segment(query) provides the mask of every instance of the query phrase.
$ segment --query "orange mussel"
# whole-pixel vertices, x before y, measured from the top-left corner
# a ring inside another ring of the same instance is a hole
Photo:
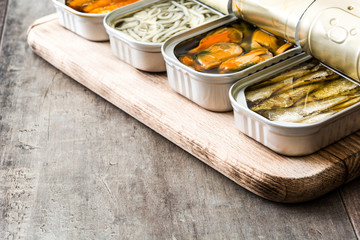
[[[238,57],[231,58],[223,62],[219,67],[219,72],[223,73],[235,71],[239,71],[246,68],[266,60],[272,57],[273,55],[265,48],[256,48],[258,49],[254,49],[246,54],[242,55]]]
[[[175,50],[175,54],[182,63],[198,71],[210,73],[230,73],[242,70],[269,59],[284,52],[293,47],[292,44],[250,24],[243,21],[232,23],[185,41],[178,45]]]
[[[66,5],[78,11],[88,13],[94,13],[103,14],[108,13],[120,7],[122,7],[138,1],[140,0],[66,0]]]
[[[228,43],[220,42],[222,43],[217,43],[211,46],[204,51],[199,53],[196,57],[196,59],[204,69],[211,69],[217,67],[224,61],[228,59],[233,57],[238,56],[243,52],[242,48],[237,44],[233,43]]]
[[[197,47],[189,51],[190,54],[195,54],[200,52],[208,48],[212,45],[221,42],[235,43],[239,43],[242,41],[243,37],[243,33],[239,30],[235,28],[231,27],[225,27],[227,28],[222,28],[218,30],[211,32],[205,37],[202,39]]]
[[[291,43],[285,42],[284,44],[284,41],[268,33],[263,31],[263,30],[258,29],[256,30],[255,30],[252,37],[251,46],[252,49],[263,47],[264,47],[270,50],[274,55],[278,55],[284,52],[293,46]]]

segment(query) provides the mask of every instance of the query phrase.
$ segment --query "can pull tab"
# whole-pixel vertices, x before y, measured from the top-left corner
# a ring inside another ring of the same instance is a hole
[[[316,58],[327,65],[343,73],[357,81],[360,82],[360,15],[353,14],[348,8],[334,7],[328,7],[315,12],[315,11],[305,14],[300,22],[298,30],[299,32],[299,42],[304,51]],[[307,18],[312,20],[310,21],[305,19]]]

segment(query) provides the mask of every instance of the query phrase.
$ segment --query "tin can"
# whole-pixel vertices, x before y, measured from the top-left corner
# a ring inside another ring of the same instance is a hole
[[[75,10],[65,5],[65,0],[52,0],[56,10],[58,17],[60,25],[66,28],[84,38],[93,41],[107,41],[109,38],[107,34],[103,25],[103,20],[106,14],[99,14],[83,13]]]
[[[354,80],[360,83],[360,21],[360,3],[356,0],[347,0],[343,1],[331,0],[295,0],[291,1],[283,0],[270,1],[260,0],[233,0],[233,11],[235,15],[262,28],[272,33],[300,46],[307,53],[336,70],[348,76]]]
[[[84,38],[88,40],[95,41],[106,41],[110,39],[104,27],[103,22],[104,17],[105,18],[106,14],[85,13],[76,10],[70,7],[65,4],[65,0],[52,0],[56,10],[58,17],[60,25],[66,28]]]
[[[242,21],[232,15],[228,15],[214,21],[213,22],[191,30],[171,38],[165,42],[162,48],[162,53],[165,60],[168,79],[170,87],[177,92],[200,106],[211,111],[222,112],[231,111],[232,108],[230,100],[228,96],[228,92],[232,84],[238,80],[243,78],[262,69],[270,66],[280,61],[300,53],[301,49],[298,47],[293,48],[283,53],[273,57],[267,60],[236,72],[226,73],[212,73],[196,71],[192,68],[181,63],[175,53],[175,49],[184,42],[188,42],[197,43],[193,39],[206,34],[231,23]]]
[[[312,58],[311,56],[304,53],[276,64],[277,68],[265,69],[260,73],[256,73],[235,83],[231,88],[229,92],[229,96],[234,110],[234,117],[236,126],[238,130],[278,153],[290,156],[299,156],[313,153],[326,146],[360,129],[360,87],[348,80],[344,79],[347,83],[356,89],[358,97],[353,105],[335,105],[343,103],[343,99],[349,100],[347,98],[334,90],[334,98],[327,98],[306,103],[296,102],[290,107],[285,107],[286,111],[279,111],[285,114],[280,117],[276,116],[273,109],[269,110],[262,110],[258,107],[258,112],[254,111],[258,105],[264,107],[265,100],[250,107],[249,98],[252,102],[260,97],[246,91],[254,90],[254,83],[256,87],[264,83],[264,80],[271,79],[278,74],[286,72],[287,75],[291,72],[290,68],[295,67]],[[333,106],[349,106],[336,112],[318,112],[319,107],[315,109],[313,107],[324,105],[325,110],[327,106],[327,102]],[[330,86],[338,86],[333,84],[343,79],[338,79],[336,75],[330,75],[334,77],[329,83],[324,83],[324,89],[319,89],[319,91],[325,90],[329,92]],[[310,109],[307,113],[312,114],[313,119],[309,122],[309,117],[297,114],[292,110],[296,108],[304,112],[304,109]],[[267,101],[268,104],[272,100],[284,100],[282,95],[277,92],[273,98]],[[305,100],[318,95],[312,92],[307,95]],[[293,78],[289,77],[283,81],[292,84]],[[290,122],[289,118],[293,120],[298,119],[302,121]],[[349,99],[353,99],[351,92],[346,92],[350,95]],[[332,74],[330,70],[327,69],[323,71]],[[265,93],[263,87],[261,94]],[[270,121],[268,117],[273,118]],[[309,86],[306,90],[310,90]]]
[[[360,4],[358,0],[346,0],[342,1],[330,0],[316,0],[305,12],[298,26],[298,43],[302,48],[306,52],[322,62],[343,73],[360,83],[360,8]]]
[[[297,43],[295,38],[297,25],[306,10],[315,0],[274,0],[270,1],[264,0],[232,0],[232,10],[234,15],[260,27],[293,43]]]
[[[160,1],[148,0],[144,0],[134,4],[130,7],[126,6],[120,9],[115,10],[107,15],[104,20],[104,26],[110,38],[110,43],[113,54],[121,60],[138,69],[151,72],[162,72],[166,70],[165,62],[161,53],[161,48],[164,41],[155,42],[151,42],[139,39],[136,39],[130,35],[118,30],[116,27],[119,21],[144,11],[151,7],[156,10],[158,5],[169,2],[161,0]],[[203,7],[217,18],[223,16],[223,14],[208,7]],[[188,1],[199,6],[204,6],[196,1],[190,0]],[[173,27],[175,20],[170,19]],[[144,34],[152,34],[149,30]],[[137,24],[132,28],[136,28]],[[177,32],[173,33],[177,35]]]

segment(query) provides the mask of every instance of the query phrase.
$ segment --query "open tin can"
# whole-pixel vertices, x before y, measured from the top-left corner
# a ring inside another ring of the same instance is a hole
[[[211,35],[212,32],[223,31],[220,29],[230,28],[229,25],[234,24],[248,24],[232,15],[228,15],[219,19],[171,38],[165,42],[162,48],[162,53],[165,59],[168,78],[169,83],[171,88],[200,106],[208,110],[219,112],[231,111],[232,107],[227,93],[234,82],[262,69],[270,66],[280,61],[300,53],[301,48],[294,46],[286,51],[261,62],[252,64],[252,63],[238,71],[218,72],[212,70],[203,72],[196,70],[194,66],[189,66],[180,61],[179,58],[182,46],[191,43],[191,47],[194,47],[201,42],[204,37]],[[195,56],[197,57],[209,51],[209,47]],[[249,33],[247,38],[251,38],[253,33]],[[251,25],[256,31],[261,30]],[[224,55],[220,52],[218,59]]]
[[[65,0],[52,0],[56,10],[58,17],[60,25],[66,28],[84,38],[93,41],[108,41],[109,37],[103,25],[103,20],[106,14],[88,13],[81,12],[73,9],[65,4]]]
[[[104,20],[104,25],[110,38],[110,42],[113,54],[121,60],[138,69],[151,72],[162,72],[166,70],[165,63],[161,52],[161,48],[164,42],[173,35],[186,31],[223,16],[223,14],[195,0],[184,0],[168,1],[160,0],[156,1],[152,0],[144,0],[138,3],[134,3],[131,8],[125,7],[115,10],[107,15]]]
[[[310,154],[360,129],[360,86],[334,72],[318,62],[314,62],[311,56],[304,53],[296,56],[277,64],[275,68],[264,70],[260,73],[256,73],[239,81],[232,86],[229,92],[229,96],[233,107],[236,126],[240,131],[278,153],[290,156],[297,156]]]

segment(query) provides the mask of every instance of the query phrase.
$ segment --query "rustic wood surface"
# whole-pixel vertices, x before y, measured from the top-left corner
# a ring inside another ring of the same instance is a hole
[[[3,26],[4,22],[5,12],[7,8],[6,3],[7,5],[7,1],[0,1],[0,36],[2,36],[3,32]],[[2,38],[3,37],[0,37],[0,42]],[[1,41],[0,43],[1,45]]]
[[[0,1],[0,6],[7,6],[4,25],[6,30],[1,38],[0,127],[0,239],[137,239],[141,238],[160,239],[206,239],[211,238],[244,239],[358,239],[360,230],[359,209],[360,179],[352,181],[339,189],[310,202],[299,204],[282,204],[270,202],[254,195],[226,178],[144,125],[74,81],[34,54],[26,44],[26,30],[33,21],[54,11],[50,1],[41,0],[36,5],[24,0]]]
[[[58,24],[57,15],[53,14],[36,21],[28,31],[28,41],[33,50],[56,67],[74,79],[178,145],[187,151],[247,189],[265,198],[280,202],[300,202],[315,198],[359,176],[360,137],[355,134],[316,153],[308,156],[292,158],[280,156],[236,130],[232,113],[216,113],[205,110],[199,107],[170,89],[166,75],[142,72],[117,59],[112,53],[108,42],[101,43],[88,41],[65,29]]]

